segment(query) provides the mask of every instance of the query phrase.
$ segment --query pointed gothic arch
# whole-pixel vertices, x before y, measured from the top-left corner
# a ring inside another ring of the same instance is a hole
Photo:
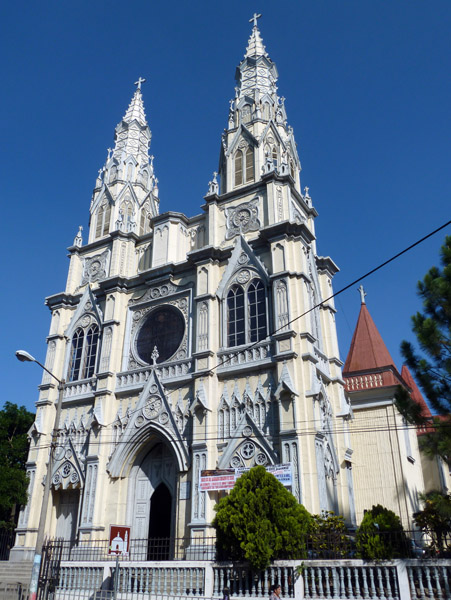
[[[97,212],[96,219],[95,240],[106,235],[109,233],[111,217],[111,205],[108,199],[104,198],[100,204]]]

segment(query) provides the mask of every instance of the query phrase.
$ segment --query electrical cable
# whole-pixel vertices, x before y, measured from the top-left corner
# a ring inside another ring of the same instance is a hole
[[[382,263],[367,272],[328,297],[301,314],[296,316],[287,323],[282,326],[271,331],[266,337],[269,338],[278,332],[285,329],[290,325],[349,289],[411,250],[442,230],[451,224],[451,220],[443,224]],[[229,356],[210,369],[199,374],[193,374],[193,379],[204,377],[214,373],[213,372],[231,360]],[[261,342],[261,341],[252,343],[242,348],[241,351],[249,351]],[[167,397],[176,392],[181,390],[183,386],[179,386],[167,392]],[[111,426],[117,419],[105,425],[105,427]],[[141,409],[134,409],[130,414],[138,411]]]

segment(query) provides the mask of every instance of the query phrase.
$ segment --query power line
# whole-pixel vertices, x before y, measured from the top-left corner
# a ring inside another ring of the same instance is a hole
[[[309,428],[299,431],[299,436],[315,436],[319,433],[328,433],[334,436],[347,433],[352,437],[358,435],[362,435],[370,433],[385,433],[403,431],[418,431],[418,427],[411,425],[378,425],[366,426],[361,424],[356,427],[333,427],[326,429],[319,429]],[[240,436],[230,434],[222,436],[209,434],[196,436],[197,435],[190,436],[189,440],[185,436],[182,441],[216,441],[221,442],[239,439]],[[103,446],[108,445],[114,445],[114,447],[130,443],[129,441],[117,440],[103,436],[103,440],[94,441],[93,445]],[[271,440],[283,438],[283,434],[279,431],[274,434],[264,433],[255,436],[255,440]],[[439,428],[435,424],[430,426],[437,428],[446,429],[451,427],[451,421],[447,424],[440,424]],[[38,449],[47,449],[53,445],[49,443],[41,445]],[[165,438],[165,442],[175,445],[177,440],[169,440]],[[84,446],[86,439],[81,442],[75,442],[76,445]],[[385,415],[379,417],[385,420]],[[56,444],[60,446],[63,444]]]
[[[270,332],[266,337],[269,338],[278,332],[284,330],[290,325],[349,289],[411,250],[442,230],[451,224],[451,220],[448,221],[393,256],[342,288],[306,311],[296,316],[286,324]],[[199,374],[193,374],[193,379],[204,377],[214,373],[213,372],[231,360],[231,358],[227,357],[210,369]],[[241,348],[241,351],[247,351],[257,346],[261,340]],[[179,386],[167,392],[167,397],[176,392],[181,390],[184,386]],[[107,427],[112,425],[115,421],[113,421],[105,425]],[[129,414],[132,414],[141,409],[135,409]]]

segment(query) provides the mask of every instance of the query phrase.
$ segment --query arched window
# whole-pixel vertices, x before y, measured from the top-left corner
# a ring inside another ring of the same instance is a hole
[[[254,181],[254,154],[252,146],[247,148],[245,156],[246,168],[246,183],[253,181]]]
[[[242,109],[241,111],[242,115],[242,119],[244,123],[247,123],[251,121],[251,107],[249,104],[245,104]]]
[[[227,295],[227,346],[232,347],[242,345],[246,343],[254,343],[263,340],[267,334],[267,323],[266,300],[265,288],[262,281],[258,279],[253,279],[246,288],[236,284],[232,286]]]
[[[268,102],[264,102],[263,104],[263,108],[262,115],[264,120],[269,120],[270,118],[270,105]]]
[[[245,149],[238,149],[236,153],[234,162],[235,166],[235,186],[237,186],[254,181],[255,176],[254,171],[254,148],[250,146]]]
[[[254,280],[249,286],[247,294],[248,301],[249,329],[248,335],[250,343],[260,341],[266,337],[266,311],[265,292],[263,284],[260,280]]]
[[[69,375],[68,377],[69,381],[74,381],[79,379],[80,370],[82,353],[84,340],[84,333],[83,329],[79,328],[75,331],[72,340],[71,355],[69,367]]]
[[[243,182],[243,153],[241,150],[237,150],[236,154],[235,155],[235,186],[241,185]]]
[[[151,215],[149,209],[149,205],[145,204],[141,210],[140,222],[139,235],[144,235],[150,232],[150,225]]]
[[[129,196],[127,196],[124,202],[121,204],[121,208],[123,216],[123,230],[127,232],[131,231],[133,226],[133,208],[131,200]]]
[[[99,342],[99,328],[96,324],[92,324],[86,331],[80,327],[76,329],[72,338],[71,349],[71,354],[69,363],[68,376],[68,381],[75,381],[91,377],[94,375],[95,370],[97,353]]]
[[[108,234],[109,232],[110,221],[111,213],[111,206],[109,202],[105,199],[102,203],[99,209],[97,214],[96,229],[96,233],[95,235],[96,239]]]
[[[129,182],[131,179],[132,181],[134,168],[132,162],[128,163],[127,168],[126,178]]]
[[[237,346],[245,343],[245,300],[244,291],[242,287],[238,285],[234,285],[230,290],[227,297],[227,310],[228,336],[228,346]]]
[[[272,159],[275,167],[277,167],[278,163],[278,158],[277,151],[275,147],[273,147],[272,154]]]
[[[94,374],[98,345],[99,333],[99,329],[97,325],[92,325],[88,330],[86,334],[85,350],[85,354],[84,373],[82,378],[89,378]]]

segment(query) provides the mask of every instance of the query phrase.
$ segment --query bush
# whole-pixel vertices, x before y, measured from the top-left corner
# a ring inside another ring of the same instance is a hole
[[[435,554],[443,555],[448,554],[450,550],[451,524],[451,495],[437,491],[432,491],[424,495],[419,495],[424,504],[424,509],[414,515],[415,524],[430,538],[430,550]]]
[[[367,511],[356,534],[356,545],[359,558],[371,560],[375,560],[399,558],[408,556],[409,552],[409,544],[400,520],[398,516],[392,511],[380,505],[375,505],[371,510]]]
[[[241,476],[228,496],[222,498],[215,508],[217,513],[212,523],[216,530],[218,555],[221,559],[237,561],[248,561],[254,570],[263,570],[275,559],[299,559],[306,558],[306,546],[307,534],[311,519],[311,515],[278,480],[261,466],[257,466]]]
[[[309,550],[314,558],[332,559],[348,557],[351,547],[351,542],[348,536],[348,531],[342,516],[337,516],[333,511],[328,511],[318,515],[312,515],[309,531]]]

